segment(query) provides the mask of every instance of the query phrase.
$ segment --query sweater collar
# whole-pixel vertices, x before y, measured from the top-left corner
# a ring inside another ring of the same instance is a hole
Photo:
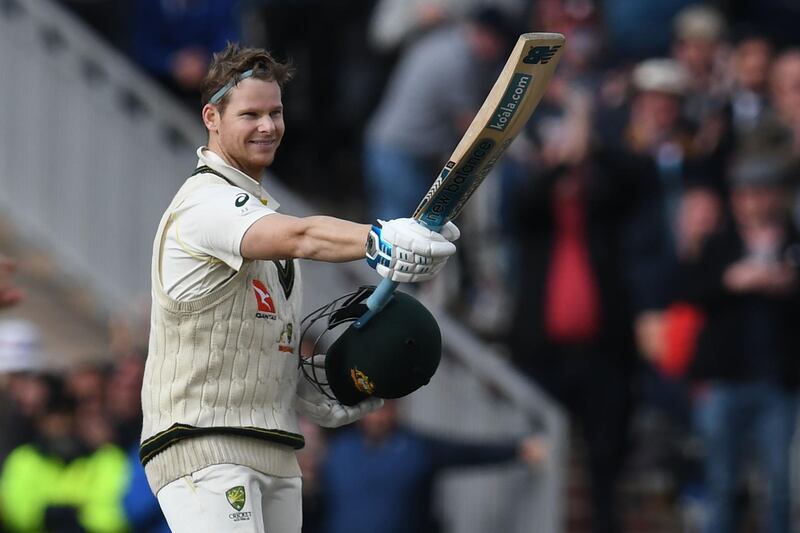
[[[224,176],[227,181],[260,199],[261,203],[269,207],[274,210],[277,210],[280,204],[254,179],[237,169],[227,164],[219,155],[212,151],[208,147],[202,146],[197,149],[198,163],[196,167],[207,166]]]

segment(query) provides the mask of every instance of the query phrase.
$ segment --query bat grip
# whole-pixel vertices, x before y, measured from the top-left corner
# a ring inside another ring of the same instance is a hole
[[[361,328],[390,301],[399,283],[384,278],[372,294],[368,298],[366,302],[368,310],[353,324],[356,329]]]
[[[353,325],[355,329],[360,329],[390,301],[399,284],[389,279],[383,279],[366,301],[366,304],[368,309]],[[433,231],[439,231],[442,226],[432,226],[420,221],[422,225]]]

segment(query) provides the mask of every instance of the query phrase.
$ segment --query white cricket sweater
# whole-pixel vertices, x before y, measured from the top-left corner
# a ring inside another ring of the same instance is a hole
[[[231,180],[211,168],[202,167],[180,189],[162,217],[153,245],[151,329],[142,395],[143,429],[140,455],[153,493],[174,480],[213,464],[231,463],[247,466],[270,475],[290,477],[301,475],[294,451],[304,445],[293,404],[298,376],[298,327],[302,294],[297,262],[245,261],[239,271],[223,285],[195,300],[179,302],[166,295],[161,282],[160,265],[164,236],[176,209],[193,190],[202,186],[224,184]]]

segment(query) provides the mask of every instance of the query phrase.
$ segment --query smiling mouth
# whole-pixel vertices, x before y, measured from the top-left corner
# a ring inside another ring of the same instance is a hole
[[[261,146],[272,146],[276,144],[276,143],[275,139],[266,139],[264,140],[253,140],[249,141],[249,143]]]

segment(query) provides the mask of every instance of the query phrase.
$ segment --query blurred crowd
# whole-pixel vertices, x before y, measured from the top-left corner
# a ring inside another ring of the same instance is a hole
[[[140,397],[144,362],[143,354],[130,343],[117,338],[109,348],[109,360],[106,364],[87,361],[56,367],[44,351],[41,331],[32,321],[5,317],[0,323],[0,512],[0,531],[95,532],[120,532],[124,531],[163,532],[169,531],[146,481],[138,456],[141,421]],[[18,291],[6,278],[2,287],[3,292]],[[119,323],[112,328],[118,336],[126,331]]]
[[[800,379],[800,338],[795,333],[800,315],[800,201],[796,191],[800,172],[800,4],[782,0],[303,0],[136,0],[60,0],[166,87],[192,111],[199,111],[199,87],[211,54],[230,40],[265,47],[293,61],[299,72],[284,94],[288,134],[273,170],[280,179],[335,214],[386,219],[410,214],[477,111],[519,32],[561,31],[568,41],[555,78],[531,121],[458,220],[463,233],[458,264],[423,290],[488,341],[505,348],[515,366],[568,410],[585,445],[594,533],[623,531],[618,493],[624,470],[637,460],[664,471],[688,531],[735,532],[757,508],[756,531],[790,533],[792,521],[791,463]],[[117,353],[108,367],[81,367],[55,377],[36,367],[36,332],[27,324],[9,322],[2,331],[3,383],[0,496],[3,520],[9,530],[86,531],[158,530],[160,515],[136,460],[142,353]],[[328,435],[307,427],[308,450],[303,453],[308,531],[336,532],[390,519],[402,531],[437,531],[429,519],[430,480],[444,467],[522,459],[531,464],[546,460],[546,444],[530,441],[474,447],[436,442],[398,426],[394,404],[352,428]],[[3,261],[0,303],[11,305],[23,295],[5,283],[12,265]],[[362,509],[363,515],[335,513]]]

